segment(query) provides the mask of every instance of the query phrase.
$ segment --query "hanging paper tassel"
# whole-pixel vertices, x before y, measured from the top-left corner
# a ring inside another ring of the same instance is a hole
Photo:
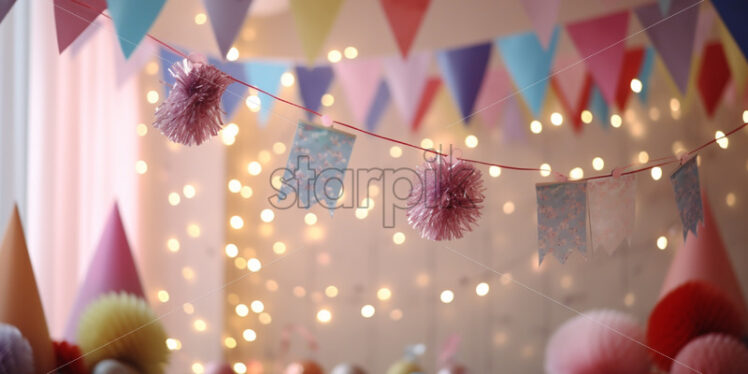
[[[172,141],[187,145],[199,145],[209,138],[216,135],[221,129],[223,125],[222,117],[223,113],[220,107],[222,96],[226,89],[234,80],[229,76],[200,58],[192,56],[173,65],[169,70],[175,81],[167,99],[156,109],[154,127],[158,128]]]
[[[465,162],[451,157],[438,156],[419,167],[417,171],[419,178],[415,182],[408,203],[409,208],[407,214],[408,220],[412,227],[419,232],[422,237],[432,240],[449,240],[462,237],[465,231],[472,231],[472,227],[480,216],[485,191],[480,171],[475,168],[472,163]]]

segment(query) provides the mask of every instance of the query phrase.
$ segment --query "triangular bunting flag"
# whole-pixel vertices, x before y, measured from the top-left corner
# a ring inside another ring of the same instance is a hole
[[[712,3],[721,17],[724,23],[732,35],[735,41],[740,47],[743,53],[744,57],[748,58],[748,23],[745,22],[745,15],[748,14],[748,2],[739,0],[712,0]]]
[[[453,98],[459,109],[462,117],[462,122],[467,124],[473,115],[473,111],[476,99],[484,79],[486,68],[491,52],[491,43],[485,43],[449,50],[443,51],[438,54],[438,61],[441,68],[443,78],[449,88]]]
[[[534,116],[539,116],[546,95],[551,68],[559,37],[559,29],[555,28],[550,44],[547,49],[543,48],[535,32],[530,32],[499,38],[495,41],[505,65],[513,80],[517,89],[521,94]]]
[[[280,88],[281,77],[289,68],[288,64],[276,62],[266,62],[252,61],[245,64],[246,73],[249,79],[249,83],[276,96]],[[265,125],[269,119],[274,104],[276,100],[264,93],[258,92],[258,96],[260,100],[259,121],[261,127]]]
[[[543,48],[547,48],[549,44],[555,27],[560,5],[560,0],[520,0],[530,20]]]
[[[380,0],[383,9],[395,38],[402,57],[407,57],[420,27],[431,0]]]
[[[365,122],[366,129],[369,131],[374,131],[378,124],[390,100],[390,95],[389,90],[385,81],[381,80],[373,100],[371,103]]]
[[[319,54],[330,31],[336,18],[343,0],[317,0],[313,1],[305,0],[290,0],[290,5],[295,21],[297,30],[301,43],[306,55],[307,61],[310,65]]]
[[[381,61],[377,59],[354,59],[356,60],[344,61],[333,65],[336,77],[340,82],[343,87],[349,107],[355,121],[361,123],[365,122],[368,112],[368,110],[382,81],[382,70]]]
[[[527,138],[527,133],[522,114],[522,109],[520,106],[519,99],[515,96],[509,96],[502,104],[502,111],[503,113],[500,124],[502,131],[502,139],[504,143],[525,142]]]
[[[748,64],[746,64],[746,59],[741,52],[740,48],[730,34],[730,33],[724,25],[720,24],[719,32],[731,72],[732,78],[735,83],[736,92],[742,94],[744,91],[745,83],[748,78]]]
[[[624,239],[630,240],[633,233],[635,216],[636,176],[630,173],[629,175],[591,180],[587,182],[591,238],[593,249],[602,248],[610,255],[620,246]]]
[[[124,54],[128,58],[145,36],[160,12],[166,0],[107,0],[107,6],[109,14],[113,21],[118,35],[120,46]]]
[[[425,52],[420,53],[414,53],[403,59],[399,56],[387,58],[383,60],[386,81],[395,104],[402,118],[404,123],[413,124],[415,114],[428,78],[428,71],[430,63],[430,55]]]
[[[721,97],[730,78],[730,72],[724,50],[721,43],[711,43],[706,46],[704,52],[698,78],[698,86],[700,95],[708,116],[712,118]]]
[[[665,16],[669,15],[670,8],[671,4],[671,0],[658,0],[658,4],[660,8],[660,10],[663,16]]]
[[[600,125],[605,129],[609,128],[609,108],[602,94],[600,89],[596,86],[592,86],[588,106],[596,119],[597,119]]]
[[[577,50],[584,61],[607,103],[612,105],[615,101],[615,96],[624,54],[626,33],[628,29],[629,14],[627,10],[588,20],[581,21],[567,25],[568,32]]]
[[[304,106],[314,111],[318,111],[321,105],[321,98],[328,90],[331,84],[333,77],[333,71],[330,66],[326,65],[313,68],[308,68],[301,66],[296,67],[296,74],[299,87],[299,92]],[[313,114],[307,112],[307,116],[311,121]]]
[[[670,12],[676,16],[668,17],[664,23],[663,21],[667,16],[663,16],[657,4],[646,5],[635,9],[636,14],[649,38],[660,56],[681,93],[685,94],[687,89],[691,66],[691,57],[693,49],[695,32],[698,15],[698,4],[688,0],[673,0]]]
[[[106,8],[107,6],[106,0],[88,0],[84,1],[74,0],[54,0],[54,12],[57,35],[57,40],[59,53],[61,53],[74,41],[83,33]],[[0,12],[0,20],[2,18]]]
[[[165,86],[165,93],[167,97],[175,82],[175,78],[171,74],[169,70],[174,63],[180,62],[183,58],[179,55],[167,49],[162,47],[159,51],[158,57],[161,64],[160,67],[161,77],[162,81]]]
[[[641,70],[645,52],[644,48],[641,47],[632,49],[626,51],[624,55],[619,81],[617,85],[616,104],[619,110],[623,111],[626,107],[626,104],[632,91],[631,86],[631,82],[633,79],[638,77]]]
[[[117,205],[115,204],[109,217],[97,248],[89,265],[87,273],[78,292],[75,303],[68,321],[64,337],[70,341],[75,341],[79,317],[88,305],[104,294],[111,292],[124,292],[145,298],[142,285],[138,274],[137,267],[132,254]]]
[[[420,96],[420,100],[411,124],[411,131],[416,132],[420,126],[426,113],[432,104],[441,85],[441,79],[438,77],[432,77],[428,79]]]
[[[480,116],[483,123],[489,126],[498,126],[501,111],[505,101],[512,95],[511,86],[507,72],[502,68],[494,68],[486,72],[485,78],[477,98],[475,112]]]
[[[223,0],[219,1],[211,0],[203,0],[203,4],[210,21],[222,58],[225,58],[241,28],[247,15],[248,9],[253,0]]]
[[[246,86],[236,83],[231,83],[222,96],[222,108],[225,113],[224,119],[228,120],[232,117],[242,101],[247,90]],[[243,64],[235,62],[228,62],[221,59],[213,58],[209,58],[209,63],[225,73],[230,75],[242,81],[246,81],[246,72]]]
[[[574,249],[586,255],[587,243],[587,184],[583,182],[573,182],[569,183],[560,183],[540,184],[536,185],[539,252],[539,265],[547,254],[553,254],[563,265]]]
[[[683,235],[685,239],[689,231],[697,235],[697,224],[703,222],[703,212],[698,167],[696,161],[696,157],[692,157],[673,173],[670,178],[674,189],[676,202],[681,220],[683,224]]]
[[[122,85],[135,75],[140,73],[142,69],[158,52],[158,46],[154,43],[146,40],[138,46],[129,59],[124,57],[119,51],[113,49],[116,69],[116,80],[118,85]],[[72,44],[71,51],[75,55],[77,45],[82,42],[85,42],[86,34],[94,30],[95,24],[78,37],[76,44]]]
[[[0,22],[2,22],[6,15],[7,15],[14,4],[16,0],[1,0],[0,3]]]
[[[582,128],[581,113],[587,106],[592,85],[592,78],[586,70],[584,64],[577,58],[568,55],[564,57],[556,59],[551,80],[551,84],[557,94],[564,109],[569,117],[574,129],[575,133],[581,133]]]
[[[706,42],[711,36],[716,16],[714,10],[710,7],[701,7],[701,9],[698,16],[696,29],[694,37],[694,44],[693,53],[696,55],[700,55]]]
[[[648,95],[650,79],[654,68],[655,58],[656,53],[653,47],[647,47],[641,69],[638,78],[642,84],[642,88],[638,95],[642,103],[646,103]]]
[[[28,341],[31,346],[34,358],[34,374],[44,374],[54,372],[56,365],[52,342],[50,338],[43,308],[27,247],[23,229],[19,215],[17,206],[15,206],[7,226],[0,248],[0,322],[15,326]],[[7,347],[3,347],[2,360],[6,359]]]

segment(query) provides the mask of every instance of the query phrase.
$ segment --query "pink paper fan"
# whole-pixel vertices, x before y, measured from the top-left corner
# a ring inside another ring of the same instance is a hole
[[[699,337],[693,340],[680,351],[673,364],[671,374],[690,374],[697,371],[702,373],[719,374],[748,373],[748,348],[739,341],[729,335],[721,334],[710,334]]]
[[[624,313],[612,310],[600,310],[589,312],[565,322],[552,336],[546,349],[546,357],[545,368],[548,374],[645,374],[649,373],[650,365],[648,350],[641,343],[644,339],[644,333],[642,327],[636,322],[634,318]]]

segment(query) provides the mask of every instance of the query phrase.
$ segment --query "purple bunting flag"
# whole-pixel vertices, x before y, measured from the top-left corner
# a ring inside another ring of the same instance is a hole
[[[636,179],[634,174],[629,175],[591,180],[587,182],[590,219],[590,226],[592,246],[595,250],[602,247],[611,256],[625,238],[630,240],[634,228],[635,214]]]
[[[15,0],[0,0],[0,22],[2,22],[5,17],[15,3]]]
[[[536,187],[538,210],[537,215],[538,226],[539,264],[548,253],[552,254],[563,264],[574,249],[585,254],[587,247],[587,184],[583,182],[539,184]]]
[[[438,61],[442,71],[443,78],[446,82],[459,109],[461,114],[463,123],[467,124],[473,115],[473,111],[476,100],[485,76],[486,69],[491,53],[491,43],[484,43],[440,52],[438,55]]]
[[[676,202],[683,225],[683,235],[685,239],[689,231],[693,232],[697,236],[697,224],[703,221],[703,210],[700,187],[698,168],[696,161],[696,157],[692,157],[673,173],[670,178],[673,185]]]
[[[214,34],[222,57],[225,58],[247,16],[247,12],[253,0],[204,0],[203,4],[210,19]]]
[[[355,140],[355,136],[338,130],[302,122],[299,122],[282,181],[283,184],[279,194],[279,202],[287,199],[292,192],[295,196],[295,200],[289,206],[295,205],[302,208],[308,208],[320,201],[332,213],[335,208],[342,188],[346,170]]]
[[[327,92],[331,84],[333,77],[333,69],[329,66],[321,66],[313,68],[307,68],[303,66],[296,66],[296,74],[299,86],[299,91],[303,103],[305,107],[317,112],[320,107],[322,96]],[[307,116],[310,121],[314,117],[312,113],[307,112]]]
[[[390,99],[390,95],[388,87],[385,80],[381,80],[379,85],[366,117],[365,126],[368,131],[374,131],[386,109]]]

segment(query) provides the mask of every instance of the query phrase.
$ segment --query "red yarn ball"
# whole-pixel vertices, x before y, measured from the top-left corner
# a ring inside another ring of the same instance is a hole
[[[482,204],[484,199],[484,188],[481,173],[470,163],[452,157],[436,156],[433,160],[427,161],[417,168],[418,179],[413,183],[413,188],[409,197],[407,215],[409,224],[424,238],[437,241],[461,238],[465,231],[471,231],[477,220],[481,215]]]
[[[647,332],[647,343],[652,350],[653,358],[658,367],[664,370],[670,370],[673,364],[672,360],[684,346],[694,338],[711,333],[723,333],[734,336],[739,337],[745,329],[739,309],[730,298],[721,291],[708,283],[700,281],[692,281],[683,284],[669,292],[659,301],[650,315]]]
[[[211,65],[194,57],[176,63],[168,70],[176,80],[167,99],[156,109],[154,127],[158,128],[172,141],[187,145],[199,145],[211,137],[217,135],[223,126],[221,103],[221,98],[226,88],[235,81],[228,75]]]
[[[53,349],[55,354],[57,367],[62,367],[56,371],[62,374],[88,374],[89,371],[85,364],[85,360],[83,359],[81,350],[77,345],[64,341],[53,341]]]
[[[696,371],[703,373],[716,374],[748,373],[748,348],[739,341],[730,336],[722,334],[709,334],[697,338],[688,343],[680,352],[677,356],[672,368],[671,374],[690,374]]]

